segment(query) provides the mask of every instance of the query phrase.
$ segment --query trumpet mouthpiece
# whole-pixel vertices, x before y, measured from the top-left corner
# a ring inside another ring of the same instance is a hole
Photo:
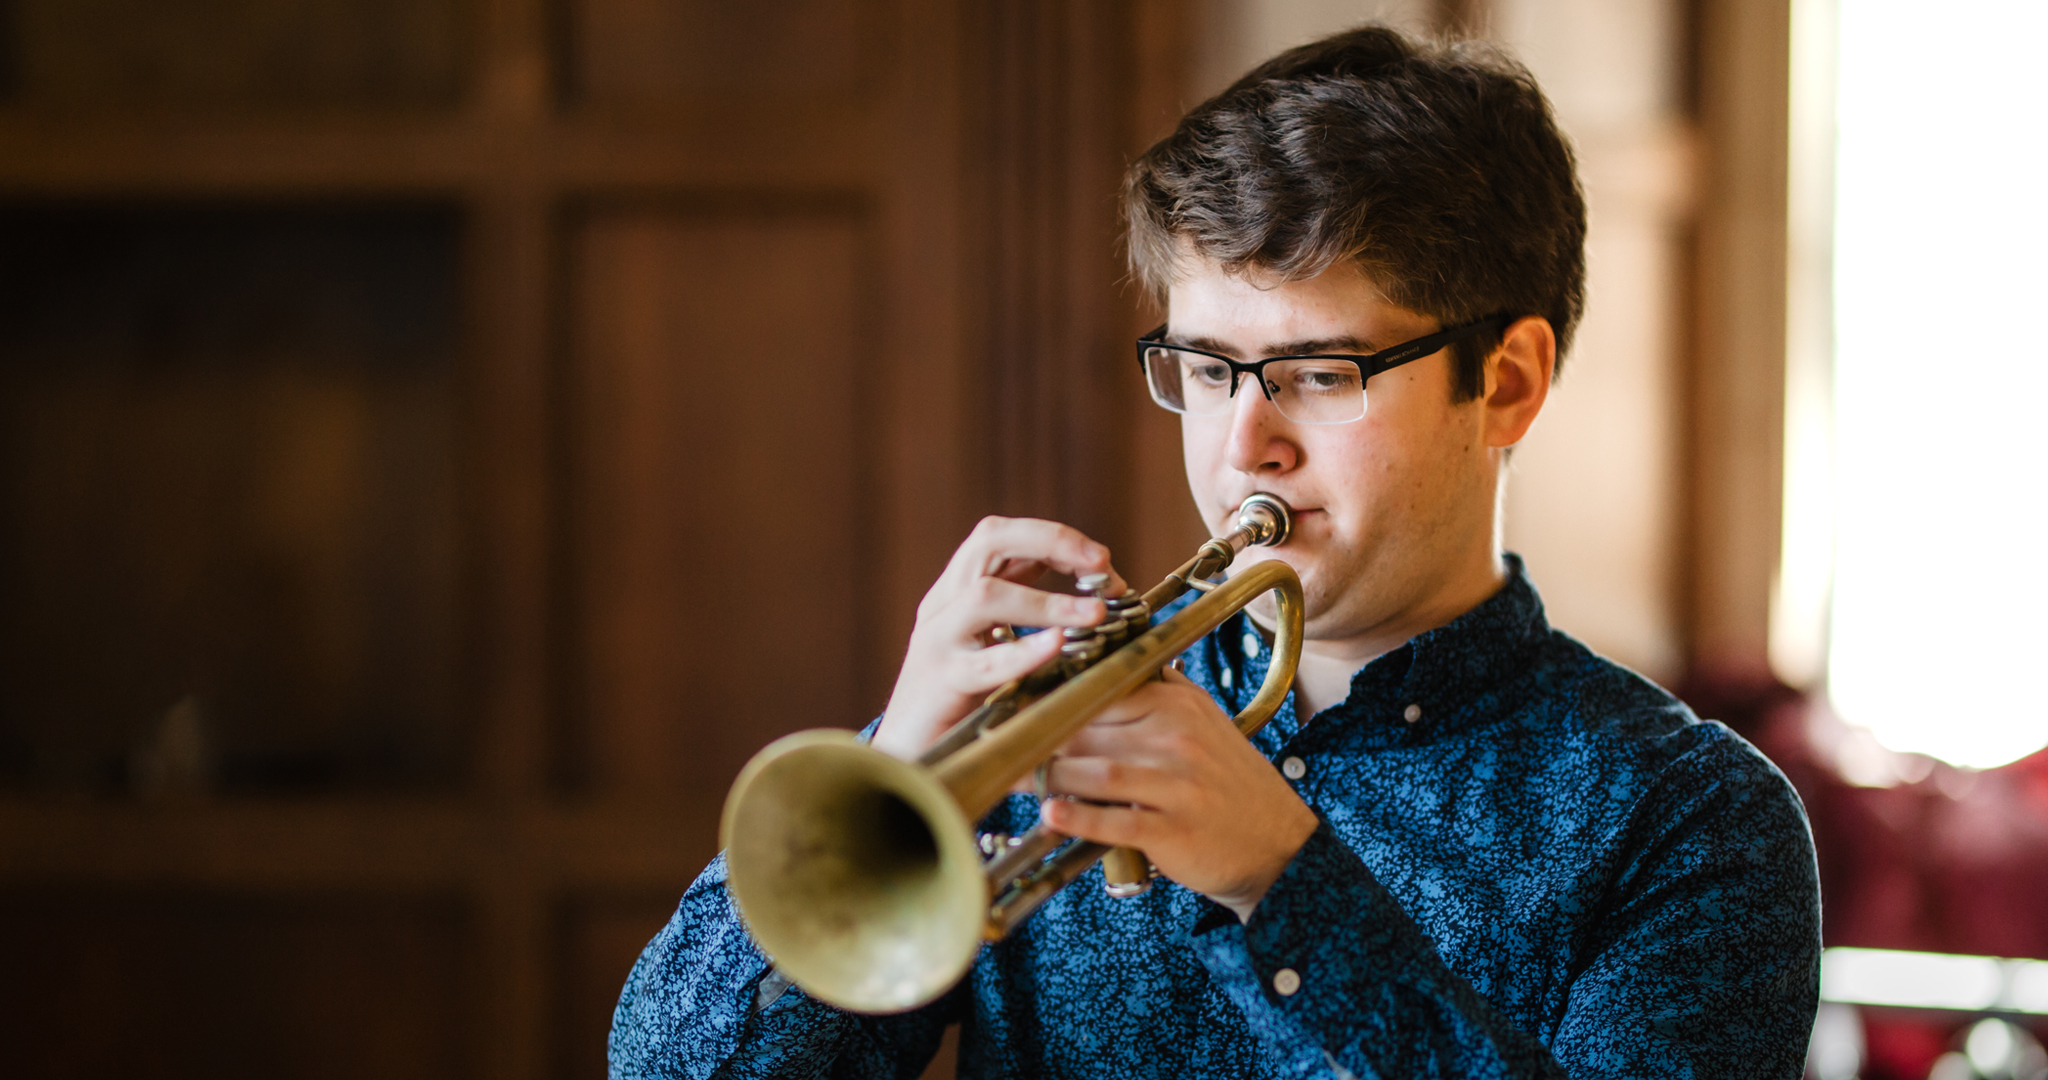
[[[1284,501],[1275,496],[1262,492],[1251,495],[1241,504],[1235,525],[1249,534],[1251,544],[1276,547],[1285,543],[1291,531],[1291,511]]]

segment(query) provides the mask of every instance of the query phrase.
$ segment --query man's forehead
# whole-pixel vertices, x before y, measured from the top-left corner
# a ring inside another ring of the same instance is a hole
[[[1200,278],[1222,278],[1236,280],[1255,290],[1268,290],[1293,281],[1319,281],[1361,285],[1383,300],[1387,297],[1370,273],[1355,259],[1342,259],[1320,272],[1313,274],[1280,272],[1269,266],[1254,262],[1237,269],[1227,268],[1222,260],[1195,250],[1187,238],[1182,238],[1176,249],[1171,278],[1174,283]]]
[[[1230,273],[1214,260],[1191,257],[1184,259],[1168,293],[1167,337],[1182,344],[1224,352],[1276,354],[1309,351],[1371,351],[1430,330],[1434,321],[1390,302],[1368,276],[1348,262],[1309,278],[1287,279],[1257,267]]]

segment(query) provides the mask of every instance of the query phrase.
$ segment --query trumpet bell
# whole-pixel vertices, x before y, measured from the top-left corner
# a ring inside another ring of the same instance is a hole
[[[813,996],[837,1007],[868,1013],[900,1012],[930,1002],[956,983],[976,957],[990,899],[972,826],[951,794],[928,770],[871,748],[848,731],[815,730],[789,735],[766,748],[743,770],[725,802],[720,837],[728,856],[729,888],[756,941],[786,975]]]

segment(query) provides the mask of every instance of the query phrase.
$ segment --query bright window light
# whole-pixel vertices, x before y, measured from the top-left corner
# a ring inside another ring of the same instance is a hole
[[[2048,1014],[2048,961],[1837,947],[1823,951],[1820,996],[1825,1001],[1849,1004],[1976,1011]]]
[[[2024,963],[2009,974],[2006,996],[2011,1002],[2013,1010],[2048,1015],[2048,962]]]
[[[1828,687],[1837,712],[1894,751],[1923,753],[1966,767],[1993,768],[2048,745],[2048,701],[2037,685],[2048,653],[2048,576],[2042,565],[2048,498],[2042,479],[2042,401],[2048,401],[2048,333],[2039,325],[2048,305],[2048,138],[2048,82],[2040,73],[2039,42],[2048,36],[2048,5],[2036,0],[1956,0],[1937,9],[1904,0],[1841,0],[1838,21],[1834,282],[1834,566],[1828,649]]]

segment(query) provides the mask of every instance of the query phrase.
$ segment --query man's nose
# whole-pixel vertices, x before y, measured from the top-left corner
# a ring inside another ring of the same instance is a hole
[[[1227,462],[1234,470],[1249,474],[1285,473],[1295,467],[1299,459],[1299,451],[1291,437],[1291,426],[1262,391],[1256,375],[1247,375],[1242,379],[1232,400],[1228,431]]]

